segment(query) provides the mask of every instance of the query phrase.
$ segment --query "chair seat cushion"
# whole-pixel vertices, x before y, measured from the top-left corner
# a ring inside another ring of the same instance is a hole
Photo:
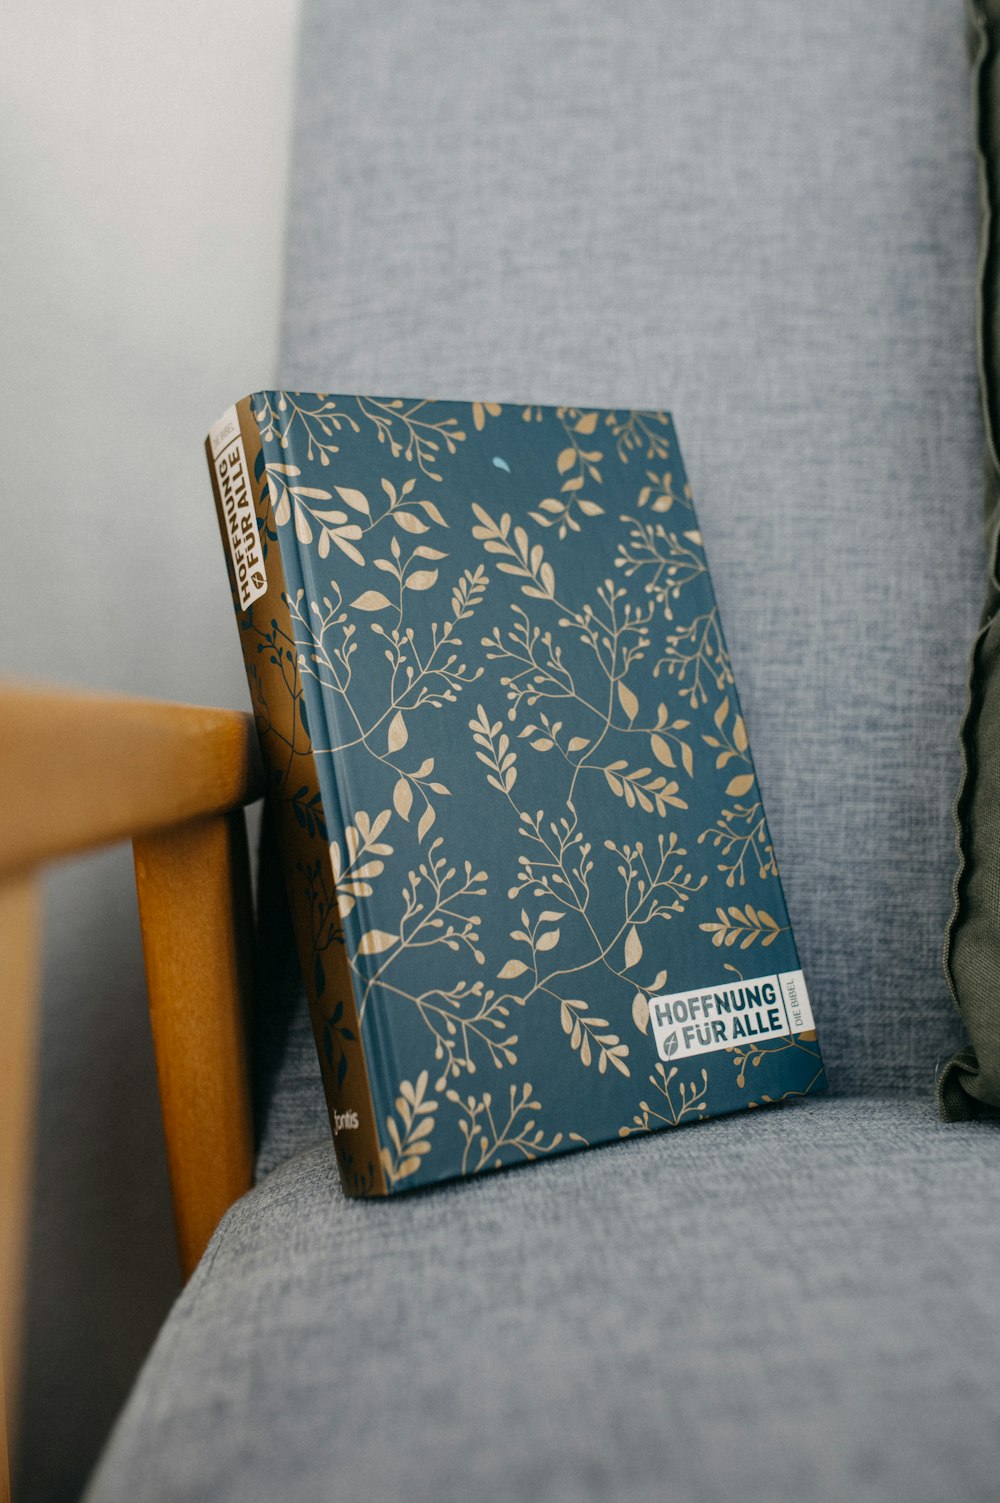
[[[384,1203],[347,1202],[339,1190],[333,1153],[325,1144],[291,1158],[230,1211],[160,1335],[91,1487],[90,1503],[344,1498],[356,1503],[416,1503],[683,1499],[706,1503],[757,1498],[919,1503],[996,1497],[1000,1311],[995,1207],[1000,1196],[998,1124],[939,1124],[931,1100],[851,1098],[790,1106],[724,1119]]]

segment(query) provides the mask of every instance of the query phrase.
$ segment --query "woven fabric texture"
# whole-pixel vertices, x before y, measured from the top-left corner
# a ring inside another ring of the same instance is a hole
[[[332,1149],[325,1145],[291,1159],[229,1214],[155,1347],[89,1494],[88,1503],[247,1503],[342,1498],[359,1503],[573,1503],[811,1499],[811,1503],[935,1503],[954,1496],[981,1503],[996,1496],[997,1353],[1000,1347],[995,1212],[1000,1186],[999,1126],[938,1123],[932,1101],[858,1099],[825,1101],[732,1117],[386,1203],[347,1201],[340,1192]]]

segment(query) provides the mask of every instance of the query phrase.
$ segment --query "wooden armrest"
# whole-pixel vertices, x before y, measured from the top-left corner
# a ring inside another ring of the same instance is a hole
[[[252,1183],[252,1138],[247,1037],[252,941],[249,872],[242,806],[262,796],[264,781],[252,716],[231,711],[0,683],[0,1293],[0,1503],[9,1496],[4,1396],[9,1417],[16,1399],[41,953],[41,866],[54,859],[132,837],[152,1028],[183,1275],[190,1274],[222,1214]]]
[[[0,873],[41,864],[49,860],[200,817],[218,815],[258,799],[263,793],[263,775],[252,717],[241,712],[0,683],[0,851]]]

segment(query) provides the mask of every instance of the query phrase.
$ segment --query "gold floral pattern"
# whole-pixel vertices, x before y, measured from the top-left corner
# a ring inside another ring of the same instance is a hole
[[[816,1087],[822,1075],[815,1049],[748,1048],[724,1071],[717,1056],[668,1066],[655,1057],[648,1002],[664,989],[718,982],[718,950],[766,948],[775,968],[798,966],[690,492],[668,414],[263,392],[253,399],[263,450],[268,509],[264,531],[280,548],[287,584],[280,615],[244,623],[271,668],[268,691],[250,675],[260,725],[282,727],[271,740],[274,784],[312,845],[297,870],[328,1057],[343,1080],[357,1044],[341,1004],[322,1000],[333,961],[345,966],[373,1081],[382,1173],[390,1191],[695,1119],[743,1104],[748,1078],[768,1086],[757,1102]],[[295,777],[302,754],[311,755],[322,798]],[[745,888],[742,907],[718,903],[721,890]],[[277,717],[267,700],[280,686],[289,703]]]

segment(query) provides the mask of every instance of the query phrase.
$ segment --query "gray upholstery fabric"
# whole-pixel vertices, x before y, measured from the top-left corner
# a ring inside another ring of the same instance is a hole
[[[779,0],[464,3],[307,3],[294,166],[282,380],[307,388],[671,407],[695,490],[792,914],[834,1087],[849,1090],[931,1089],[935,1066],[959,1038],[939,957],[956,859],[949,811],[959,772],[956,735],[981,588],[979,417],[974,332],[977,207],[962,10],[951,0],[844,0],[834,7]],[[274,1135],[263,1143],[266,1164],[326,1131],[315,1072],[304,1092],[294,1046],[312,1049],[304,1026],[289,1041],[290,1095],[274,1102]]]
[[[155,1348],[89,1494],[89,1503],[346,1499],[354,1503],[575,1503],[810,1499],[812,1503],[937,1503],[997,1497],[1000,1315],[995,1204],[1000,1196],[999,1126],[939,1124],[932,1103],[858,1099],[833,1100],[732,1117],[387,1203],[347,1202],[339,1193],[332,1151],[323,1145],[287,1162],[229,1214]]]

